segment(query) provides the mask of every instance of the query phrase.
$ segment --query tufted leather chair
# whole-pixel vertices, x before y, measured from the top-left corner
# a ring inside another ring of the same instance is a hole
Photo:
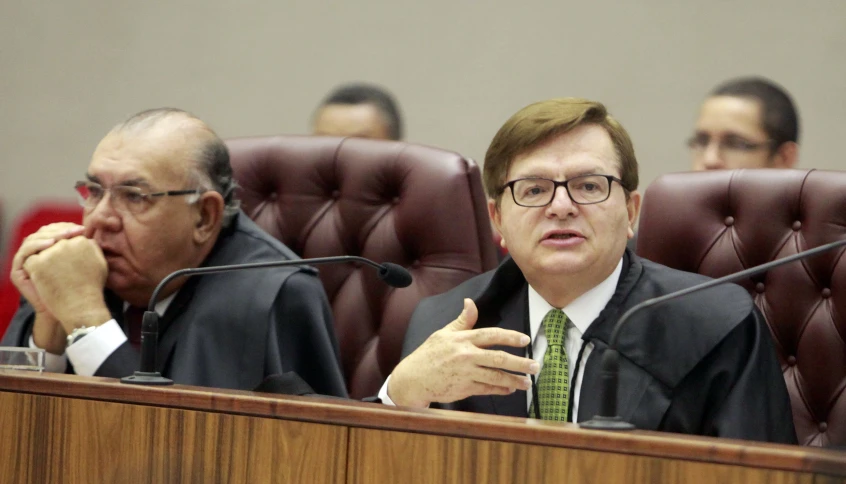
[[[755,266],[846,237],[846,171],[756,169],[669,174],[659,178],[646,190],[640,220],[637,252],[640,256],[671,267],[717,277]],[[791,263],[740,283],[748,290],[767,319],[790,394],[795,426],[800,443],[807,445],[846,445],[846,271],[846,249],[836,249],[809,259]]]
[[[409,268],[414,280],[409,288],[394,289],[385,285],[371,268],[345,264],[319,266],[320,276],[332,306],[348,390],[354,399],[375,394],[399,360],[409,316],[421,298],[447,291],[467,279],[495,267],[497,260],[479,169],[473,161],[452,152],[401,142],[345,138],[297,136],[235,138],[227,141],[244,211],[268,232],[285,243],[303,258],[356,254],[380,262],[393,262]]]

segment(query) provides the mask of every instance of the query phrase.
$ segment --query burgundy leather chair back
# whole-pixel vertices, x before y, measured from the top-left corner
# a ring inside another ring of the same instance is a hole
[[[674,268],[719,277],[835,241],[846,238],[846,171],[756,169],[672,174],[661,176],[646,190],[640,219],[637,252],[643,257]],[[765,316],[774,340],[790,395],[795,425],[800,443],[807,445],[846,445],[846,249],[841,248],[780,267],[740,283],[748,290]]]
[[[396,290],[381,282],[372,268],[348,264],[318,266],[320,276],[332,306],[348,390],[355,399],[375,394],[399,360],[403,340],[411,313],[421,298],[447,291],[467,279],[496,267],[497,261],[479,168],[474,162],[455,153],[409,143],[348,138],[297,136],[277,136],[232,139],[227,141],[244,211],[269,233],[281,240],[303,258],[356,254],[379,262],[392,262],[406,267],[414,277],[411,287]]]

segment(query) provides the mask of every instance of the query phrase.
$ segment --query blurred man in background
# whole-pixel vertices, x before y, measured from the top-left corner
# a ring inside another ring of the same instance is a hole
[[[796,109],[789,94],[774,82],[761,77],[749,77],[729,80],[716,88],[702,104],[693,135],[688,141],[692,158],[692,169],[697,170],[753,168],[793,168],[798,160],[799,119]]]
[[[396,101],[388,91],[378,86],[364,83],[350,83],[339,86],[324,99],[313,116],[313,134],[327,136],[355,137],[391,140],[400,140],[403,136],[402,120]]]
[[[691,168],[696,171],[722,169],[757,168],[793,168],[798,162],[799,119],[797,111],[791,98],[784,88],[763,77],[747,77],[728,80],[713,90],[702,104],[693,135],[686,141],[690,149],[692,163]],[[637,235],[628,242],[629,249],[636,250]]]

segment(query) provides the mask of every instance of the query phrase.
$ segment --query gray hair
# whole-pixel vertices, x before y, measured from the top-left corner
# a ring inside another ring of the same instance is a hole
[[[235,192],[238,186],[233,177],[228,149],[223,141],[216,134],[213,139],[203,144],[197,157],[193,175],[198,187],[204,191],[212,190],[221,194],[224,200],[223,227],[229,227],[240,208],[240,200],[236,197]]]

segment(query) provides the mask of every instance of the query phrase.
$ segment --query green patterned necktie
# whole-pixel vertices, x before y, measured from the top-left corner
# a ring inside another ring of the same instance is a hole
[[[543,358],[543,367],[538,379],[538,399],[540,403],[540,415],[543,420],[562,421],[567,421],[569,398],[569,368],[567,354],[564,345],[568,318],[564,312],[558,309],[552,309],[545,316],[542,323],[548,343],[548,347]]]

